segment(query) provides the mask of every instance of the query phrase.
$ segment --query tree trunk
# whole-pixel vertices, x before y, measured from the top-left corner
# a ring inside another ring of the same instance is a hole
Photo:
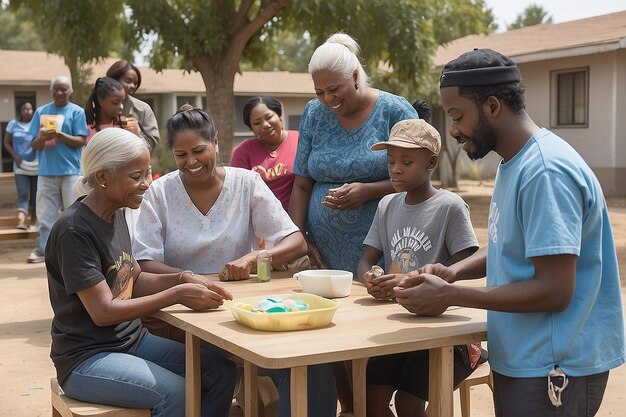
[[[195,64],[199,71],[202,77],[206,88],[207,104],[207,109],[214,119],[218,130],[219,151],[218,158],[219,163],[224,164],[228,164],[232,153],[234,133],[234,96],[233,92],[235,71],[227,63],[216,61],[204,57],[195,60]]]
[[[70,72],[70,78],[72,82],[73,93],[69,100],[82,107],[84,107],[93,87],[87,82],[92,72],[91,69],[84,65],[77,59],[69,57],[65,57],[64,61]]]

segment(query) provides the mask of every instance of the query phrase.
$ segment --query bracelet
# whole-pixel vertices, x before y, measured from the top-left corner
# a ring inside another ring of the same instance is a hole
[[[185,273],[188,273],[192,275],[192,276],[195,275],[192,270],[184,270],[179,273],[178,281],[179,279],[179,284],[182,284],[182,278]]]

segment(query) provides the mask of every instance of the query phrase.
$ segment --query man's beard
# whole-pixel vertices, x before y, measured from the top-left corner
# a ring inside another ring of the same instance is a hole
[[[497,132],[487,121],[484,115],[480,114],[478,127],[470,139],[468,138],[476,148],[476,150],[471,152],[466,152],[468,156],[471,160],[476,160],[482,158],[495,149],[495,147],[497,140]]]

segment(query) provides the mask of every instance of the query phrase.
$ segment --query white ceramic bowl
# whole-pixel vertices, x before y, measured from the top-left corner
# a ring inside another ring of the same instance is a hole
[[[303,292],[315,294],[327,298],[337,298],[349,296],[351,288],[353,275],[352,272],[340,270],[317,269],[315,270],[304,270],[293,275],[300,282]]]

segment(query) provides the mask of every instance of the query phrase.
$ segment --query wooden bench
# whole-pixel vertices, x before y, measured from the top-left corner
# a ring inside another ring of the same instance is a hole
[[[130,409],[98,404],[82,402],[66,396],[55,378],[51,378],[51,385],[52,413],[53,417],[150,417],[151,414],[149,409]]]

